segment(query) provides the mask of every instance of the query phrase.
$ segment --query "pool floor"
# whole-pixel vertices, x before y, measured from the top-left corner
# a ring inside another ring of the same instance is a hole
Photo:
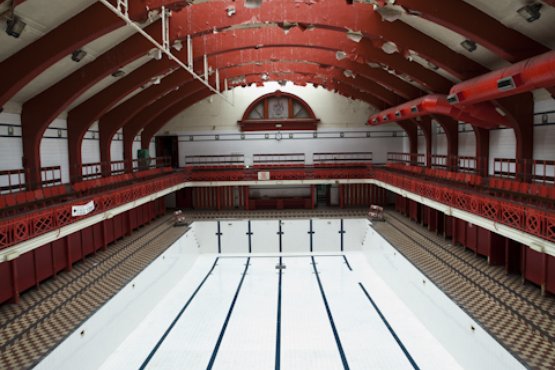
[[[271,256],[201,255],[195,265],[103,364],[102,369],[197,369],[254,370],[275,369],[307,370],[358,369],[453,369],[461,367],[369,266],[360,251],[334,255],[293,255]]]

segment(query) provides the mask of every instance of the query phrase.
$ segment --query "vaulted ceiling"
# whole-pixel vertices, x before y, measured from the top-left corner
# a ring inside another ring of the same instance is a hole
[[[379,111],[431,93],[447,94],[453,85],[508,65],[555,49],[555,0],[532,1],[524,0],[308,0],[129,0],[129,16],[157,41],[162,42],[162,23],[159,10],[163,5],[173,11],[169,21],[169,35],[173,54],[187,62],[187,36],[192,38],[194,70],[203,75],[205,55],[210,74],[209,81],[214,87],[217,69],[222,89],[226,79],[228,88],[273,80],[319,85],[343,95],[368,102]],[[196,102],[209,96],[212,92],[167,57],[157,58],[152,45],[97,0],[4,0],[0,5],[2,28],[14,17],[27,24],[18,38],[0,32],[0,105],[11,111],[21,111],[23,124],[33,131],[34,142],[25,145],[37,145],[37,140],[56,117],[67,114],[70,135],[79,140],[96,120],[110,134],[125,126],[135,134],[148,127],[150,132],[163,126],[164,122]],[[73,51],[84,50],[80,58],[72,58]]]

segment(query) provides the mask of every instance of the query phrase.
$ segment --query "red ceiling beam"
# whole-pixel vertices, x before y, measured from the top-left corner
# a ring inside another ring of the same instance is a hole
[[[410,62],[398,54],[389,55],[373,47],[370,41],[364,39],[359,43],[355,43],[346,38],[343,32],[324,29],[319,29],[312,31],[303,31],[298,28],[291,29],[287,34],[277,27],[266,27],[255,31],[244,29],[221,33],[204,35],[193,40],[193,51],[195,55],[216,55],[231,50],[238,50],[259,49],[265,47],[312,47],[337,51],[344,51],[349,59],[362,63],[372,62],[385,64],[399,73],[409,75],[416,81],[434,91],[445,92],[453,85],[450,81],[436,73],[416,63]]]
[[[123,21],[118,18],[103,5],[99,3],[95,3],[28,46],[3,61],[0,66],[0,107],[4,104],[25,86],[46,69],[61,59],[68,56],[75,50],[80,48],[99,37],[124,25]]]
[[[371,80],[360,77],[356,78],[349,78],[344,75],[344,70],[333,66],[327,66],[323,67],[315,64],[307,63],[303,61],[282,61],[260,60],[259,63],[241,64],[221,69],[222,76],[231,75],[231,76],[246,75],[261,75],[264,73],[278,74],[282,72],[292,72],[310,74],[320,74],[331,79],[339,81],[343,81],[357,87],[361,91],[370,93],[390,105],[396,104],[404,99]]]
[[[167,59],[159,61],[150,61],[127,76],[116,82],[81,104],[68,112],[67,122],[68,134],[68,147],[70,155],[70,179],[79,179],[81,176],[81,167],[82,163],[81,148],[83,139],[92,124],[121,100],[138,88],[146,84],[154,77],[159,75],[168,73],[171,68],[175,67],[175,63]]]
[[[151,61],[89,99],[68,113],[68,142],[71,166],[71,179],[80,179],[81,159],[81,147],[83,138],[90,126],[119,101],[136,89],[144,85],[154,77],[170,70],[175,65],[167,59],[159,61]],[[372,78],[378,78],[385,80],[384,85],[390,86],[408,96],[412,94],[421,94],[419,90],[384,71],[375,69],[369,69],[364,65],[346,60],[338,61],[335,57],[335,53],[328,50],[319,50],[312,48],[304,48],[304,55],[307,60],[315,63],[320,60],[327,65],[335,64],[345,69],[351,69],[357,74],[361,73]],[[302,50],[278,48],[274,49],[248,50],[221,54],[209,59],[210,65],[216,68],[228,68],[245,60],[259,61],[267,64],[271,61],[278,61],[281,55],[294,59]],[[112,119],[103,119],[104,123],[100,126],[111,127],[114,133],[123,126],[134,104],[142,108],[147,102],[137,102],[138,96],[116,108],[120,113],[111,114]],[[394,99],[400,99],[378,85],[376,89],[383,92]],[[140,95],[147,93],[152,89],[148,89]],[[186,80],[191,76],[184,76]],[[165,84],[168,79],[163,79]],[[261,68],[260,73],[265,72]],[[113,133],[107,136],[112,137]]]
[[[308,46],[277,47],[266,46],[256,49],[247,49],[216,54],[209,57],[208,62],[211,67],[222,68],[237,65],[251,60],[254,64],[258,61],[292,61],[299,60],[299,55],[302,55],[302,60],[307,62],[338,67],[344,70],[352,70],[357,76],[361,76],[367,79],[371,79],[406,99],[413,99],[423,95],[423,91],[416,87],[400,79],[380,68],[370,68],[365,64],[353,61],[348,58],[337,60],[335,50],[321,49],[314,47]],[[201,58],[194,62],[201,62]]]
[[[61,59],[70,55],[73,51],[81,48],[92,41],[120,27],[124,26],[124,22],[114,14],[103,4],[96,2],[29,45],[0,63],[0,107],[4,104],[41,73]],[[137,21],[143,21],[147,19],[148,11],[160,8],[162,3],[167,3],[169,7],[179,8],[188,2],[182,0],[160,1],[130,0],[130,17]],[[22,2],[18,1],[16,5]]]
[[[245,8],[243,0],[233,1],[211,2],[197,4],[175,14],[170,21],[171,34],[179,38],[183,38],[188,35],[194,35],[206,32],[209,24],[208,32],[214,28],[220,30],[239,24],[264,23],[268,22],[281,23],[286,21],[290,24],[311,25],[316,27],[333,28],[344,32],[348,30],[359,31],[368,39],[374,41],[379,48],[384,41],[390,41],[396,43],[402,55],[410,49],[414,51],[431,62],[439,66],[460,79],[466,79],[486,72],[487,69],[408,25],[401,22],[390,23],[382,21],[381,16],[375,12],[370,4],[349,4],[343,0],[321,0],[317,2],[285,2],[278,0],[271,0],[264,3],[260,8],[253,9]],[[235,14],[229,18],[226,9],[232,5],[235,9]],[[256,34],[260,30],[250,30]]]
[[[141,35],[135,34],[123,42],[85,66],[30,100],[23,105],[21,118],[22,126],[24,168],[40,168],[40,142],[44,132],[52,121],[57,117],[76,99],[89,88],[109,74],[144,55],[152,48],[152,44]],[[152,33],[153,37],[162,38],[159,34],[161,30],[159,21],[147,27],[146,31]],[[28,183],[32,186],[40,182],[38,171],[28,171],[29,175]]]
[[[169,93],[173,90],[179,87],[190,89],[190,84],[193,79],[191,75],[184,70],[180,69],[163,79],[159,85],[155,85],[136,95],[118,106],[109,112],[100,119],[99,124],[100,142],[102,147],[107,143],[111,143],[113,137],[119,129],[123,127],[138,112],[145,107],[147,107],[155,102],[163,96]],[[101,162],[110,162],[109,157],[106,152],[101,152]],[[198,80],[194,88],[199,88],[199,86],[203,86]]]
[[[398,0],[394,3],[403,7],[412,14],[417,14],[423,18],[443,26],[487,48],[505,60],[513,63],[547,52],[549,48],[506,26],[494,18],[465,2],[460,0],[440,1],[418,0]]]
[[[22,118],[23,132],[26,138],[24,145],[25,168],[40,168],[39,143],[43,133],[51,122],[73,101],[82,93],[104,77],[124,65],[145,54],[152,47],[141,35],[134,35],[87,65],[24,104]],[[260,40],[271,40],[279,46],[287,47],[292,39],[286,36],[293,35],[300,45],[312,45],[319,48],[335,50],[343,45],[351,54],[371,60],[374,58],[382,61],[391,66],[400,65],[402,70],[417,78],[439,90],[443,89],[450,84],[449,81],[430,71],[395,55],[388,55],[374,48],[364,47],[363,43],[357,44],[350,41],[340,33],[328,30],[319,30],[308,32],[293,30],[287,35],[280,29],[275,27],[260,30],[255,34],[246,30],[227,32],[216,35],[209,35],[195,39],[194,46],[196,53],[211,55],[221,53],[228,50],[253,49],[260,45]],[[147,27],[146,31],[159,38],[160,26],[157,22]],[[213,43],[206,44],[206,38],[216,37]],[[34,183],[37,179],[32,179],[29,183]],[[351,48],[347,49],[347,42]]]

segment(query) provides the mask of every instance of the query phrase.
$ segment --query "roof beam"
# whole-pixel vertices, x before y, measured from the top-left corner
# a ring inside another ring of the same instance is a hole
[[[394,3],[401,6],[411,13],[443,26],[487,48],[505,60],[514,63],[548,51],[548,48],[517,31],[506,26],[494,18],[465,2],[460,0],[440,1],[418,0],[398,0]]]

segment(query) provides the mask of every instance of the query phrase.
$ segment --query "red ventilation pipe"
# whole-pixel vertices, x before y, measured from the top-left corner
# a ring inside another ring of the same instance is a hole
[[[374,115],[369,118],[369,125],[377,125],[392,122],[413,119],[417,117],[437,114],[451,117],[457,120],[471,123],[479,127],[490,128],[500,125],[509,125],[508,120],[497,112],[494,106],[489,104],[479,104],[468,107],[459,108],[450,104],[444,95],[430,95],[404,103],[396,107],[391,108]]]
[[[456,85],[450,90],[449,100],[457,106],[466,105],[497,99],[535,90],[541,88],[547,88],[555,86],[555,51],[551,51],[546,53],[512,65],[463,82]]]

